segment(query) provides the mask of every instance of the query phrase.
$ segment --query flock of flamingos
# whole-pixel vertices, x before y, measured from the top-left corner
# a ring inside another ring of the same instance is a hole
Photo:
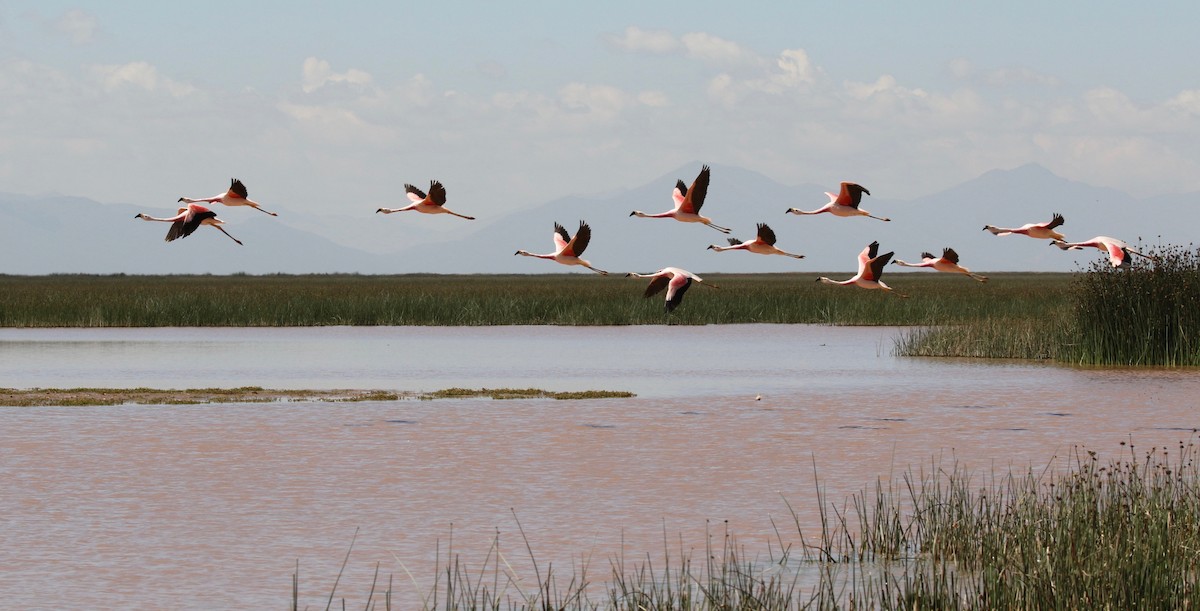
[[[839,282],[823,276],[816,281],[830,284],[882,290],[904,297],[880,280],[888,262],[902,266],[930,268],[936,271],[963,274],[982,283],[988,279],[959,265],[959,255],[951,248],[944,248],[940,258],[925,251],[919,264],[898,260],[892,261],[893,251],[880,255],[878,242],[872,242],[858,254],[857,274]],[[235,178],[226,192],[207,198],[181,197],[178,201],[184,203],[175,216],[160,218],[138,213],[134,218],[171,223],[165,241],[188,237],[202,225],[214,227],[238,243],[243,244],[222,227],[223,222],[206,204],[222,204],[228,206],[248,206],[276,217],[250,198],[243,182]],[[986,225],[983,229],[999,236],[1018,234],[1037,239],[1048,239],[1062,250],[1093,247],[1108,255],[1112,267],[1129,268],[1131,254],[1153,259],[1115,238],[1100,236],[1081,242],[1068,242],[1056,229],[1065,223],[1063,216],[1055,213],[1050,221],[1026,224],[1016,228],[1004,228]],[[726,234],[732,231],[701,214],[710,180],[710,168],[705,164],[690,187],[678,179],[672,194],[674,208],[665,212],[651,214],[635,210],[629,215],[645,218],[671,218],[681,222],[704,224]],[[553,253],[539,254],[520,249],[514,254],[552,260],[563,265],[579,265],[603,275],[609,274],[581,258],[591,239],[591,228],[582,220],[573,237],[560,223],[555,223]],[[687,270],[666,266],[653,274],[630,273],[626,276],[652,279],[643,296],[648,298],[666,289],[665,308],[668,313],[676,308],[693,282],[719,288]],[[828,213],[838,217],[864,216],[882,221],[891,221],[859,208],[862,196],[871,192],[856,183],[842,181],[839,194],[827,193],[830,201],[819,209],[806,211],[790,207],[785,213],[804,215]],[[469,220],[475,218],[446,209],[446,189],[439,181],[433,180],[427,193],[410,184],[404,185],[410,205],[398,208],[380,208],[375,212],[385,214],[412,211],[428,214],[448,214]],[[707,247],[717,252],[737,250],[766,255],[781,255],[799,259],[805,256],[782,251],[775,246],[776,236],[766,223],[758,223],[756,236],[747,242],[728,237],[729,246],[712,245]]]

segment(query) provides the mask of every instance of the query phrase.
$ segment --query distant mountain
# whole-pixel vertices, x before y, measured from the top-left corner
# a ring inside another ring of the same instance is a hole
[[[273,218],[242,209],[218,209],[230,232],[246,244],[240,247],[214,229],[203,227],[186,239],[163,243],[168,224],[134,220],[137,211],[168,217],[172,210],[147,210],[67,196],[27,196],[0,193],[0,273],[252,273],[557,273],[574,270],[543,260],[512,256],[517,249],[550,253],[555,221],[574,232],[582,219],[591,225],[594,236],[584,258],[610,272],[651,271],[670,265],[703,272],[854,272],[856,254],[872,240],[904,260],[918,260],[922,251],[937,253],[945,246],[956,248],[964,265],[976,271],[1069,271],[1099,255],[1089,252],[1063,252],[1023,236],[996,237],[982,230],[983,225],[1014,226],[1047,220],[1057,211],[1067,218],[1061,230],[1070,240],[1109,235],[1130,241],[1192,243],[1200,226],[1200,193],[1138,199],[1122,192],[1066,180],[1035,164],[990,172],[941,192],[908,201],[887,198],[887,185],[866,185],[874,195],[864,197],[862,207],[892,220],[784,215],[786,208],[816,209],[838,184],[786,186],[758,173],[738,167],[715,165],[703,214],[734,230],[730,237],[703,225],[629,216],[634,209],[652,213],[670,210],[676,178],[690,185],[702,166],[694,161],[645,184],[600,195],[561,198],[492,219],[469,222],[451,218],[376,214],[365,208],[360,215],[309,215],[295,213]],[[781,248],[806,255],[804,260],[707,250],[709,244],[726,245],[726,238],[752,239],[759,221],[772,226]]]

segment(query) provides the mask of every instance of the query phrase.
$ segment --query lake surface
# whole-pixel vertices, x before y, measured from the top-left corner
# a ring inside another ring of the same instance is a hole
[[[298,561],[302,605],[323,608],[351,539],[359,534],[337,594],[361,607],[377,564],[404,601],[432,586],[438,554],[444,562],[450,540],[468,565],[479,566],[498,535],[503,556],[531,584],[536,584],[516,521],[523,527],[541,569],[552,563],[561,579],[586,562],[590,580],[605,580],[614,556],[631,561],[694,549],[700,559],[709,532],[718,546],[727,527],[753,555],[798,539],[785,498],[807,529],[817,524],[816,479],[839,507],[848,495],[908,470],[963,463],[981,474],[1057,466],[1079,445],[1111,457],[1134,443],[1138,452],[1190,440],[1199,424],[1200,375],[1193,371],[1084,369],[1025,362],[896,358],[890,355],[898,329],[771,325],[694,327],[275,328],[267,329],[0,329],[0,387],[196,387],[341,388],[428,391],[451,387],[535,387],[553,390],[629,390],[639,395],[631,400],[467,400],[0,409],[0,599],[9,608],[287,608]]]

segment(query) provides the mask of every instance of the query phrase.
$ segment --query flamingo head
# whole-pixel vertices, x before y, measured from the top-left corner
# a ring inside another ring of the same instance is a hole
[[[799,210],[795,208],[788,208],[785,212],[785,214],[791,213],[792,214],[798,214]]]

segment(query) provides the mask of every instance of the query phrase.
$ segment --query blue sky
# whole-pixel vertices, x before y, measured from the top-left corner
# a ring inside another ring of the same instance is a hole
[[[562,196],[636,186],[690,161],[731,164],[758,171],[786,184],[863,182],[878,196],[908,198],[938,191],[991,170],[1036,162],[1067,178],[1144,195],[1200,191],[1200,44],[1192,32],[1200,14],[1194,2],[1127,3],[623,2],[410,3],[212,2],[207,3],[0,1],[0,192],[67,194],[169,209],[178,195],[212,195],[238,175],[251,187],[251,196],[282,209],[351,214],[398,202],[404,182],[444,181],[457,208],[488,216]]]

